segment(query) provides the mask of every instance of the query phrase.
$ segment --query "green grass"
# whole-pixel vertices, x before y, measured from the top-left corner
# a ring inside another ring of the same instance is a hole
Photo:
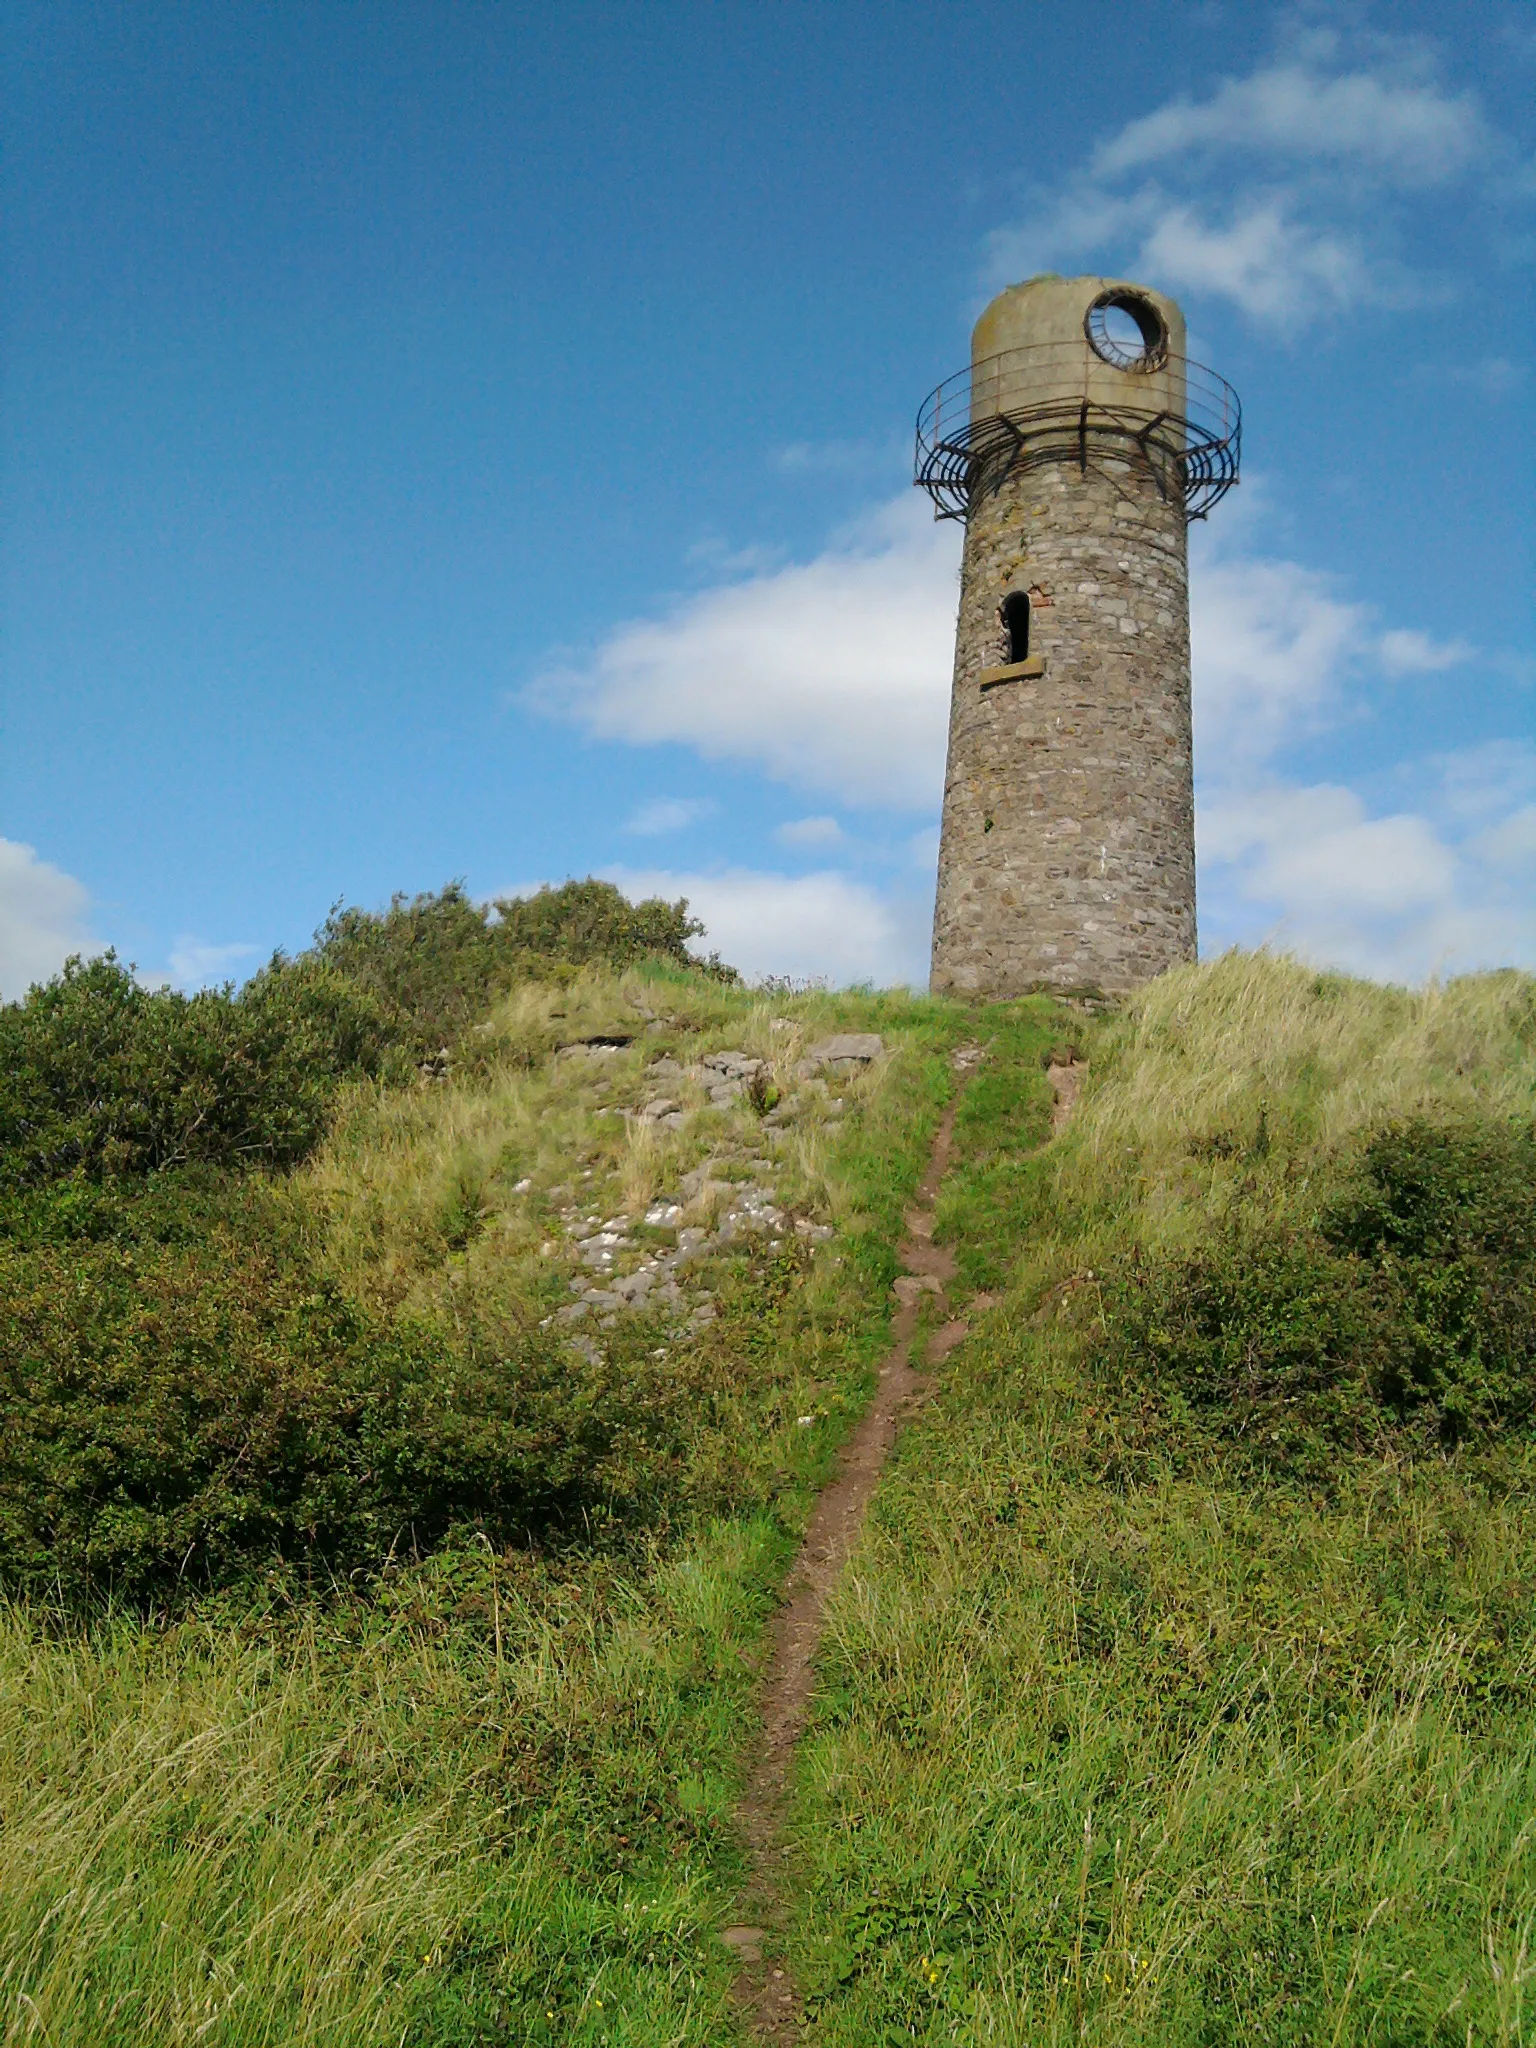
[[[646,1483],[621,1516],[498,1552],[466,1527],[431,1555],[333,1586],[293,1556],[150,1616],[15,1601],[0,1616],[0,1996],[5,2038],[71,2048],[284,2044],[720,2043],[734,2038],[727,1954],[713,1937],[742,1873],[731,1821],[766,1618],[816,1488],[867,1394],[887,1333],[896,1241],[952,1080],[947,1054],[971,1023],[962,1009],[893,995],[762,1000],[682,972],[588,973],[508,1000],[463,1079],[401,1092],[355,1087],[315,1162],[277,1190],[318,1269],[376,1316],[410,1315],[464,1347],[533,1323],[565,1294],[563,1266],[542,1256],[559,1182],[575,1181],[603,1213],[760,1141],[747,1109],[708,1114],[642,1152],[606,1108],[643,1097],[642,1059],[653,1049],[761,1044],[788,1070],[806,1041],[838,1027],[883,1031],[892,1054],[874,1076],[843,1086],[844,1122],[784,1138],[778,1185],[802,1211],[831,1219],[838,1234],[817,1253],[742,1250],[714,1273],[719,1319],[665,1363],[644,1314],[601,1334],[616,1360],[677,1378],[687,1419],[663,1465],[637,1441]],[[636,1001],[677,1020],[601,1070],[548,1057],[554,1042],[633,1019]],[[607,1451],[622,1495],[624,1442]]]
[[[4,2039],[67,2048],[577,2044],[722,2048],[739,2037],[718,1929],[743,1875],[732,1818],[766,1621],[810,1503],[867,1392],[887,1334],[897,1244],[963,1038],[989,1046],[957,1118],[958,1162],[938,1207],[975,1323],[882,1483],[862,1546],[835,1599],[795,1795],[793,1959],[825,2048],[898,2042],[1423,2048],[1526,2041],[1536,1880],[1536,1560],[1527,1151],[1536,1103],[1536,985],[1486,976],[1413,995],[1233,955],[1162,979],[1112,1020],[1088,1025],[1038,1000],[980,1012],[892,995],[763,999],[678,969],[573,970],[504,999],[443,1082],[343,1087],[326,1142],[298,1171],[227,1206],[218,1188],[124,1196],[124,1259],[208,1262],[199,1201],[232,1232],[281,1221],[285,1259],[385,1329],[413,1329],[454,1374],[516,1374],[565,1288],[569,1258],[550,1254],[567,1188],[604,1215],[772,1143],[784,1197],[837,1230],[823,1250],[733,1251],[713,1276],[719,1318],[675,1352],[645,1314],[603,1332],[608,1377],[559,1382],[576,1411],[625,1390],[582,1513],[493,1548],[469,1516],[420,1557],[407,1540],[340,1583],[292,1550],[137,1614],[33,1597],[0,1609],[0,2008]],[[893,1057],[844,1094],[846,1117],[771,1140],[742,1106],[649,1134],[610,1112],[643,1100],[647,1054],[742,1045],[791,1070],[805,1042],[836,1028],[881,1030]],[[1046,1056],[1073,1043],[1093,1062],[1078,1119],[1050,1145]],[[38,1260],[116,1228],[116,1193],[39,1222]],[[599,1068],[550,1056],[560,1041],[637,1025],[648,1009],[673,1020]],[[1429,1248],[1370,1232],[1428,1188]]]
[[[1012,1057],[961,1119],[965,1154],[940,1212],[971,1284],[1005,1289],[946,1368],[942,1395],[906,1439],[833,1610],[812,1733],[801,1760],[796,1828],[803,1889],[794,1953],[826,2045],[900,2041],[1373,2044],[1514,2043],[1532,2038],[1530,1938],[1536,1917],[1536,1477],[1529,1434],[1495,1427],[1453,1446],[1379,1404],[1375,1441],[1335,1448],[1328,1463],[1235,1445],[1225,1416],[1179,1399],[1125,1338],[1117,1274],[1183,1271],[1213,1246],[1282,1240],[1301,1258],[1375,1128],[1425,1113],[1527,1131],[1536,1101],[1536,1008],[1529,979],[1490,976],[1415,996],[1309,974],[1285,961],[1230,958],[1162,980],[1091,1038],[1092,1076],[1076,1126],[1042,1154],[1040,1094]],[[1016,1026],[1004,1010],[990,1020],[1001,1056]]]
[[[709,2040],[724,1988],[709,1929],[731,1866],[729,1782],[751,1681],[750,1655],[785,1546],[784,1532],[764,1517],[699,1531],[687,1548],[640,1574],[573,1560],[561,1571],[465,1549],[401,1576],[384,1601],[209,1614],[158,1632],[119,1621],[82,1636],[50,1634],[37,1615],[8,1614],[0,1636],[5,1831],[0,1840],[0,1963],[13,2037],[71,2044],[294,2041],[304,2043]]]

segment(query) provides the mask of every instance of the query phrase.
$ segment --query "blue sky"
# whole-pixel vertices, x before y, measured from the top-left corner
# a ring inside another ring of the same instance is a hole
[[[246,973],[275,946],[299,947],[335,899],[370,905],[459,876],[482,895],[592,871],[694,900],[721,952],[753,971],[893,980],[925,975],[959,542],[909,486],[911,418],[928,388],[965,362],[969,325],[994,289],[1041,268],[1135,276],[1181,298],[1195,354],[1238,386],[1246,411],[1244,484],[1193,537],[1202,950],[1272,939],[1319,959],[1394,978],[1536,959],[1535,29],[1525,8],[903,4],[389,5],[10,5],[4,13],[3,774],[0,778],[0,991],[12,997],[74,950],[104,945],[184,985]]]

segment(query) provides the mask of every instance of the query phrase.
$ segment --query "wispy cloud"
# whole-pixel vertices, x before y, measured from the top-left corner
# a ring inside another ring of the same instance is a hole
[[[1202,932],[1218,941],[1252,935],[1256,922],[1309,959],[1387,978],[1414,981],[1428,974],[1502,965],[1536,966],[1536,804],[1507,811],[1477,834],[1457,830],[1456,805],[1446,800],[1449,784],[1477,777],[1472,755],[1441,761],[1442,784],[1422,810],[1374,815],[1358,792],[1334,785],[1265,784],[1214,791],[1198,808],[1202,873]]]
[[[1483,397],[1493,401],[1504,399],[1525,383],[1529,367],[1502,356],[1486,356],[1468,364],[1454,365],[1442,372],[1433,373],[1452,383],[1469,387]]]
[[[258,955],[260,948],[249,942],[209,943],[189,934],[178,935],[169,957],[170,979],[177,988],[193,990],[234,979],[233,970]]]
[[[905,439],[871,437],[857,440],[800,441],[773,450],[772,467],[789,476],[817,476],[877,477],[882,474],[897,475],[905,468],[910,452]]]
[[[660,836],[686,829],[717,814],[720,806],[713,798],[681,798],[659,797],[643,803],[629,817],[624,827],[627,832],[639,836]]]
[[[1289,560],[1231,551],[1223,537],[1203,528],[1192,546],[1191,627],[1197,740],[1204,758],[1221,762],[1229,775],[1243,775],[1299,739],[1327,728],[1342,717],[1345,690],[1368,652],[1373,638],[1369,608],[1342,595],[1337,579]]]
[[[782,823],[775,829],[774,836],[785,846],[801,850],[824,849],[840,845],[846,837],[837,819],[830,816],[814,816]]]
[[[994,284],[1065,262],[1154,277],[1174,290],[1231,301],[1255,319],[1289,331],[1366,304],[1407,306],[1438,295],[1444,286],[1400,260],[1398,231],[1415,194],[1469,184],[1506,153],[1473,95],[1448,91],[1431,72],[1420,50],[1376,40],[1369,61],[1346,62],[1337,38],[1322,36],[1245,77],[1224,79],[1204,98],[1181,97],[1132,122],[1100,143],[1077,172],[1031,194],[1027,219],[999,231],[991,239],[989,273]]]
[[[750,978],[772,975],[825,979],[840,984],[869,981],[878,985],[926,981],[927,898],[895,898],[846,874],[831,870],[798,877],[744,867],[704,873],[616,868],[607,874],[634,901],[650,895],[686,899],[707,928],[700,947],[716,951]]]
[[[551,715],[570,718],[598,737],[635,743],[682,742],[707,758],[751,763],[777,781],[856,804],[928,809],[941,787],[960,537],[908,493],[860,522],[815,559],[722,582],[679,601],[663,617],[619,624],[586,661],[546,674],[529,689],[529,700]]]
[[[90,928],[88,891],[78,880],[38,856],[33,846],[0,838],[0,999],[19,1000],[33,984],[46,981],[59,971],[72,953],[88,954],[101,949]]]
[[[1420,630],[1396,628],[1383,633],[1378,643],[1378,651],[1383,669],[1390,676],[1436,673],[1465,664],[1474,656],[1475,649],[1463,641],[1439,642]]]
[[[1475,650],[1406,627],[1381,631],[1368,608],[1346,598],[1333,580],[1288,561],[1223,555],[1214,536],[1201,535],[1192,585],[1201,932],[1203,948],[1270,935],[1319,962],[1398,980],[1502,964],[1536,965],[1536,839],[1525,820],[1536,785],[1536,749],[1510,740],[1402,763],[1386,780],[1419,792],[1411,806],[1374,806],[1361,791],[1335,782],[1306,782],[1287,770],[1295,744],[1369,717],[1383,692],[1404,676],[1434,675],[1476,658]]]
[[[1093,172],[1103,179],[1199,152],[1341,164],[1412,187],[1439,184],[1460,174],[1487,154],[1490,138],[1480,107],[1471,94],[1450,95],[1434,82],[1407,74],[1400,63],[1385,74],[1362,70],[1330,74],[1326,62],[1334,47],[1325,42],[1309,62],[1279,63],[1244,78],[1224,80],[1205,101],[1181,98],[1129,124],[1094,153]]]

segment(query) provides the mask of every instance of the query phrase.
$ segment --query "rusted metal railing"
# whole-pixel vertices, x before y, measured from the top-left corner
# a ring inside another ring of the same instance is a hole
[[[1043,343],[995,355],[946,380],[926,399],[917,419],[915,483],[929,492],[939,517],[965,518],[974,502],[1019,469],[1066,461],[1083,468],[1117,460],[1150,472],[1163,496],[1182,502],[1187,518],[1202,518],[1238,480],[1241,446],[1241,407],[1235,390],[1214,371],[1184,358],[1164,354],[1149,372],[1107,366],[1073,343]]]

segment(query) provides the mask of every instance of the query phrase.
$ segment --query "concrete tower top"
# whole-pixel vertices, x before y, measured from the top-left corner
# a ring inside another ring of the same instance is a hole
[[[1185,322],[1175,301],[1145,287],[1096,276],[1068,278],[1045,274],[1009,288],[993,300],[976,323],[972,338],[973,401],[995,404],[1012,387],[1027,383],[1032,404],[1086,399],[1092,405],[1182,417],[1185,407]],[[985,375],[987,365],[997,365],[996,374]]]
[[[1075,455],[1083,470],[1095,459],[1130,460],[1151,471],[1164,495],[1183,503],[1187,517],[1200,517],[1238,477],[1241,414],[1236,395],[1222,378],[1187,359],[1184,317],[1174,300],[1145,286],[1104,277],[1043,275],[1006,289],[984,310],[973,331],[971,367],[937,388],[919,413],[916,481],[931,493],[940,517],[966,517],[976,499],[1020,467]]]
[[[1101,276],[1064,277],[1047,272],[1005,289],[984,310],[972,331],[972,363],[1012,348],[1042,343],[1068,343],[1094,354],[1089,341],[1089,321],[1096,308],[1103,307],[1106,322],[1113,311],[1123,312],[1140,332],[1132,347],[1160,344],[1162,354],[1185,355],[1185,323],[1177,302],[1151,288]]]

